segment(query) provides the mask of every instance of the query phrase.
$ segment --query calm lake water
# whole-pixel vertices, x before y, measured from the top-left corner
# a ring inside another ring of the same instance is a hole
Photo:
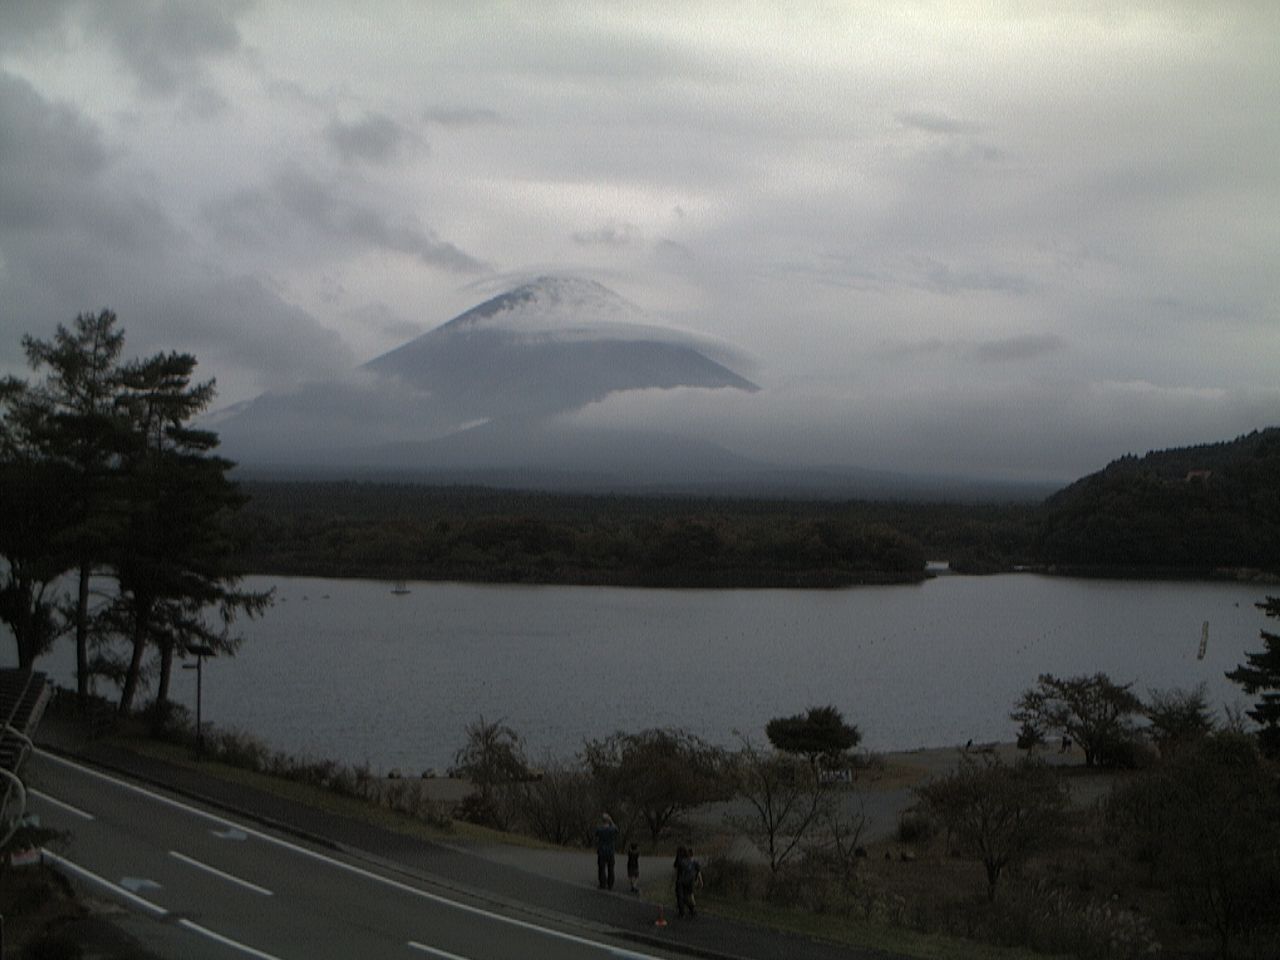
[[[1241,691],[1222,676],[1259,645],[1265,619],[1255,607],[1268,588],[1237,584],[1093,581],[1018,574],[978,578],[945,575],[916,586],[864,587],[830,591],[649,590],[610,588],[410,583],[408,594],[394,595],[388,582],[254,577],[246,582],[251,589],[275,588],[277,602],[261,619],[242,624],[246,640],[238,656],[205,663],[203,716],[214,723],[254,732],[279,749],[415,774],[428,766],[443,770],[475,717],[503,718],[525,738],[532,756],[571,756],[585,739],[654,726],[677,726],[729,746],[738,730],[760,740],[767,719],[831,702],[864,731],[864,747],[883,750],[1013,739],[1016,730],[1007,715],[1015,699],[1042,672],[1069,675],[1102,670],[1140,692],[1206,683],[1214,706],[1245,704]],[[72,683],[74,655],[66,642],[41,665],[63,683]],[[176,673],[174,697],[194,708],[195,674]],[[1202,624],[1211,624],[1207,656],[1197,660]]]

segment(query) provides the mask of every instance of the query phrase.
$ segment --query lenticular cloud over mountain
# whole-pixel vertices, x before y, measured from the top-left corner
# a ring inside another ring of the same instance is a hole
[[[495,471],[610,474],[642,468],[658,480],[668,460],[682,464],[680,472],[733,470],[733,456],[708,444],[669,437],[663,424],[646,424],[634,431],[584,429],[571,415],[607,398],[624,403],[627,392],[676,390],[757,392],[758,387],[729,364],[744,365],[745,357],[728,345],[656,324],[641,309],[596,282],[570,277],[542,277],[500,294],[335,381],[308,383],[287,392],[268,393],[225,413],[216,422],[228,454],[248,466],[360,467],[435,472]]]

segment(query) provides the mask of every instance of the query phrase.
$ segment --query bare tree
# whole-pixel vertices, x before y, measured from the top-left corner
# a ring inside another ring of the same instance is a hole
[[[751,816],[729,816],[729,822],[759,843],[768,857],[771,872],[776,874],[784,864],[803,849],[804,842],[825,809],[825,798],[816,766],[796,756],[775,750],[763,751],[744,736],[741,747],[733,759],[734,780],[738,796],[747,801],[752,810]]]
[[[584,844],[589,842],[598,806],[590,774],[580,766],[547,756],[540,765],[540,775],[519,785],[519,808],[523,824],[539,839],[559,845]]]
[[[515,815],[515,798],[510,786],[528,778],[528,768],[520,736],[501,719],[489,723],[482,715],[465,728],[466,744],[455,752],[452,774],[469,779],[475,791],[462,802],[460,815],[462,819],[508,829]]]
[[[850,891],[855,888],[858,861],[866,855],[861,845],[861,839],[866,827],[866,818],[861,806],[855,814],[840,809],[836,804],[831,804],[821,815],[821,824],[825,829],[825,840],[819,848],[828,861],[832,863],[845,889]]]
[[[674,818],[683,812],[705,803],[728,798],[730,791],[723,776],[724,752],[691,734],[679,730],[649,729],[636,733],[617,733],[602,740],[586,741],[582,755],[596,783],[604,806],[623,812],[624,835],[628,834],[635,819],[642,819],[654,841],[659,838]]]
[[[981,761],[965,753],[954,772],[915,790],[928,810],[942,822],[963,851],[980,859],[987,873],[988,900],[994,900],[998,880],[1005,869],[1024,860],[1031,852],[1049,842],[1056,834],[1066,799],[1063,787],[1043,763],[1025,758],[1012,767],[993,755],[982,755]]]

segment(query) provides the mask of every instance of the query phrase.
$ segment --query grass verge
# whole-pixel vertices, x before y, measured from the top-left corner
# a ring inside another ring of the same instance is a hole
[[[1002,947],[934,934],[925,934],[902,928],[848,920],[829,914],[805,913],[772,906],[766,903],[705,902],[706,912],[725,919],[767,927],[856,948],[927,960],[1045,960],[1045,955],[1021,948]]]
[[[424,840],[450,843],[501,844],[538,849],[560,849],[531,837],[503,832],[458,820],[452,820],[450,829],[440,829],[422,820],[355,797],[345,796],[315,785],[294,781],[209,760],[196,761],[185,746],[145,738],[117,737],[108,741],[114,746],[228,782],[241,785],[322,811]]]

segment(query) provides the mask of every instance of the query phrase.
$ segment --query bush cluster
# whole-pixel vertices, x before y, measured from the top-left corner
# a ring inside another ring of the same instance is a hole
[[[425,796],[417,783],[411,780],[389,780],[375,776],[368,765],[349,766],[333,760],[296,755],[272,749],[259,738],[241,731],[205,724],[201,751],[206,758],[230,766],[324,789],[338,795],[365,801],[425,822],[440,830],[452,829],[452,818],[446,806]],[[185,708],[170,704],[164,726],[158,733],[166,740],[194,748],[196,743],[195,729]]]

